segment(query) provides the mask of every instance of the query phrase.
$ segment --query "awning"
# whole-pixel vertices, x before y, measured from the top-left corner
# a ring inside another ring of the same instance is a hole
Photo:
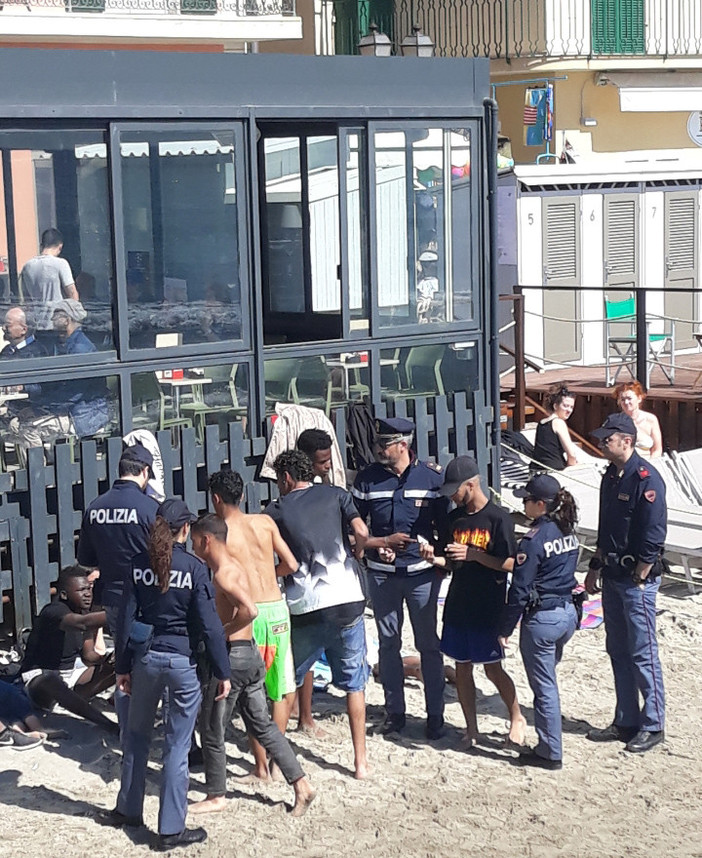
[[[702,73],[694,72],[640,72],[616,73],[604,72],[599,75],[599,83],[609,82],[619,89],[621,112],[690,112],[702,109]]]

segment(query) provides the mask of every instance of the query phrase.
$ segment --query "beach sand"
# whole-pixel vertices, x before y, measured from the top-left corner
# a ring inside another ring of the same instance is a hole
[[[454,687],[447,686],[447,736],[432,744],[424,739],[422,684],[407,680],[408,726],[402,736],[388,739],[373,732],[383,719],[381,686],[371,679],[368,689],[368,753],[373,772],[367,782],[353,780],[351,746],[343,697],[334,691],[315,694],[315,708],[328,737],[317,739],[291,731],[288,735],[319,794],[309,811],[301,820],[289,816],[293,790],[285,784],[236,785],[233,775],[247,772],[250,760],[237,718],[229,738],[231,806],[221,814],[189,819],[189,825],[206,825],[208,841],[177,853],[192,856],[300,856],[324,858],[329,855],[420,856],[618,856],[702,856],[701,826],[702,764],[699,705],[702,694],[702,595],[686,599],[684,585],[666,584],[659,599],[659,634],[668,703],[666,743],[641,756],[626,753],[620,743],[597,745],[585,740],[588,727],[611,723],[614,700],[611,671],[604,649],[604,629],[578,631],[568,646],[559,673],[564,724],[564,769],[558,773],[517,767],[502,744],[507,728],[501,701],[481,670],[477,670],[479,723],[486,742],[472,752],[460,749],[463,721]],[[69,730],[72,738],[25,753],[0,748],[0,855],[10,858],[65,858],[89,855],[99,858],[149,855],[147,831],[116,831],[98,826],[91,817],[95,807],[114,807],[119,781],[120,755],[115,743],[95,727],[55,712],[48,723]],[[505,665],[517,684],[533,743],[532,701],[514,636]],[[153,832],[157,819],[159,764],[151,763],[145,808],[146,823]],[[191,772],[191,801],[202,799],[203,771]],[[367,619],[369,637],[376,637],[372,619]],[[411,638],[407,621],[405,635],[410,650]]]

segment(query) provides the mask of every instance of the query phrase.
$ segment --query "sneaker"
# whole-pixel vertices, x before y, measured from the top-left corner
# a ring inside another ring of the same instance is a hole
[[[41,737],[31,736],[19,731],[11,731],[14,749],[20,751],[29,750],[38,747],[43,744],[45,738]]]
[[[118,828],[127,827],[140,827],[144,824],[142,817],[130,817],[123,814],[116,809],[101,809],[96,812],[95,816],[95,820],[98,824],[110,827]]]
[[[607,727],[600,729],[592,728],[587,734],[587,739],[594,742],[607,742],[618,741],[626,743],[632,740],[638,734],[638,729],[634,727],[624,727],[614,724],[612,724]]]
[[[5,727],[0,733],[0,747],[7,746],[5,747],[10,747],[14,744],[11,730]]]
[[[204,842],[208,836],[205,828],[199,827],[185,830],[179,834],[167,835],[159,834],[151,845],[152,851],[166,852],[178,847],[182,847]]]
[[[384,734],[398,733],[402,731],[406,724],[406,718],[405,714],[388,714],[384,723],[380,731]]]
[[[558,759],[548,759],[541,756],[532,751],[532,753],[521,753],[516,760],[517,765],[544,769],[545,770],[557,771],[563,768],[562,760]]]
[[[625,745],[625,750],[635,753],[642,753],[647,751],[663,741],[664,741],[664,731],[653,731],[641,730]]]
[[[440,740],[444,734],[444,720],[443,716],[428,716],[425,729],[426,738],[431,741]]]

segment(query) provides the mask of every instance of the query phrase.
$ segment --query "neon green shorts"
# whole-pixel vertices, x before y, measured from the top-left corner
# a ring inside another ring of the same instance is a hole
[[[265,683],[268,696],[274,703],[282,700],[285,695],[296,690],[294,665],[291,644],[290,617],[286,600],[257,603],[258,614],[253,624],[253,637],[263,658],[267,671]]]

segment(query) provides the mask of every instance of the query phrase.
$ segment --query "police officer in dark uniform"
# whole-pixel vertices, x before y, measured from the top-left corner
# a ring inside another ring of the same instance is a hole
[[[427,713],[427,738],[438,739],[443,731],[444,691],[443,662],[437,632],[437,603],[441,579],[430,563],[420,557],[418,539],[433,541],[435,527],[447,511],[448,501],[440,495],[443,477],[440,466],[419,461],[410,449],[415,426],[411,421],[401,418],[376,419],[375,462],[359,472],[352,490],[361,517],[370,522],[370,537],[365,546],[369,589],[378,630],[380,678],[384,689],[387,715],[385,732],[401,731],[405,725],[404,674],[401,652],[401,637],[404,614],[403,603],[407,605],[417,648],[420,653]]]
[[[575,500],[551,475],[541,474],[533,477],[524,488],[515,491],[516,496],[524,498],[525,514],[533,520],[532,527],[520,541],[515,558],[512,582],[500,624],[500,639],[503,646],[521,618],[520,647],[528,680],[534,695],[534,720],[539,742],[535,748],[526,748],[520,752],[519,763],[552,770],[562,769],[562,734],[560,702],[555,670],[561,659],[564,646],[574,634],[577,626],[577,614],[572,594],[577,582],[574,575],[579,559],[579,543],[573,531],[577,520]]]
[[[94,500],[88,507],[83,517],[77,552],[77,560],[81,565],[101,570],[94,587],[94,604],[104,606],[107,618],[107,627],[113,638],[125,582],[131,574],[131,560],[145,550],[149,539],[150,528],[156,517],[157,503],[144,493],[149,479],[152,475],[153,456],[143,445],[133,445],[124,450],[118,465],[118,478],[107,492]],[[115,693],[115,707],[120,727],[126,724],[130,699],[118,690]]]
[[[121,786],[115,809],[98,812],[98,822],[115,827],[144,824],[142,816],[148,758],[156,711],[164,690],[168,692],[169,704],[165,722],[165,736],[157,838],[151,848],[161,851],[204,841],[207,835],[203,828],[186,829],[189,748],[201,700],[200,685],[196,670],[196,650],[200,641],[204,640],[214,675],[219,681],[218,699],[225,699],[230,690],[230,668],[223,628],[215,608],[215,597],[206,566],[184,549],[194,517],[181,499],[168,499],[159,507],[146,552],[133,558],[131,573],[127,581],[115,640],[117,685],[132,697],[123,745],[124,749]]]
[[[665,700],[662,673],[655,630],[656,614],[655,602],[659,586],[667,524],[665,485],[657,470],[635,451],[636,427],[629,415],[618,413],[609,416],[602,427],[593,431],[603,455],[611,461],[601,482],[597,548],[584,584],[589,594],[598,592],[600,579],[607,651],[613,667],[616,696],[616,706],[613,724],[603,729],[592,729],[587,736],[593,741],[623,741],[630,752],[645,752],[664,740]],[[641,708],[639,694],[644,701]]]

